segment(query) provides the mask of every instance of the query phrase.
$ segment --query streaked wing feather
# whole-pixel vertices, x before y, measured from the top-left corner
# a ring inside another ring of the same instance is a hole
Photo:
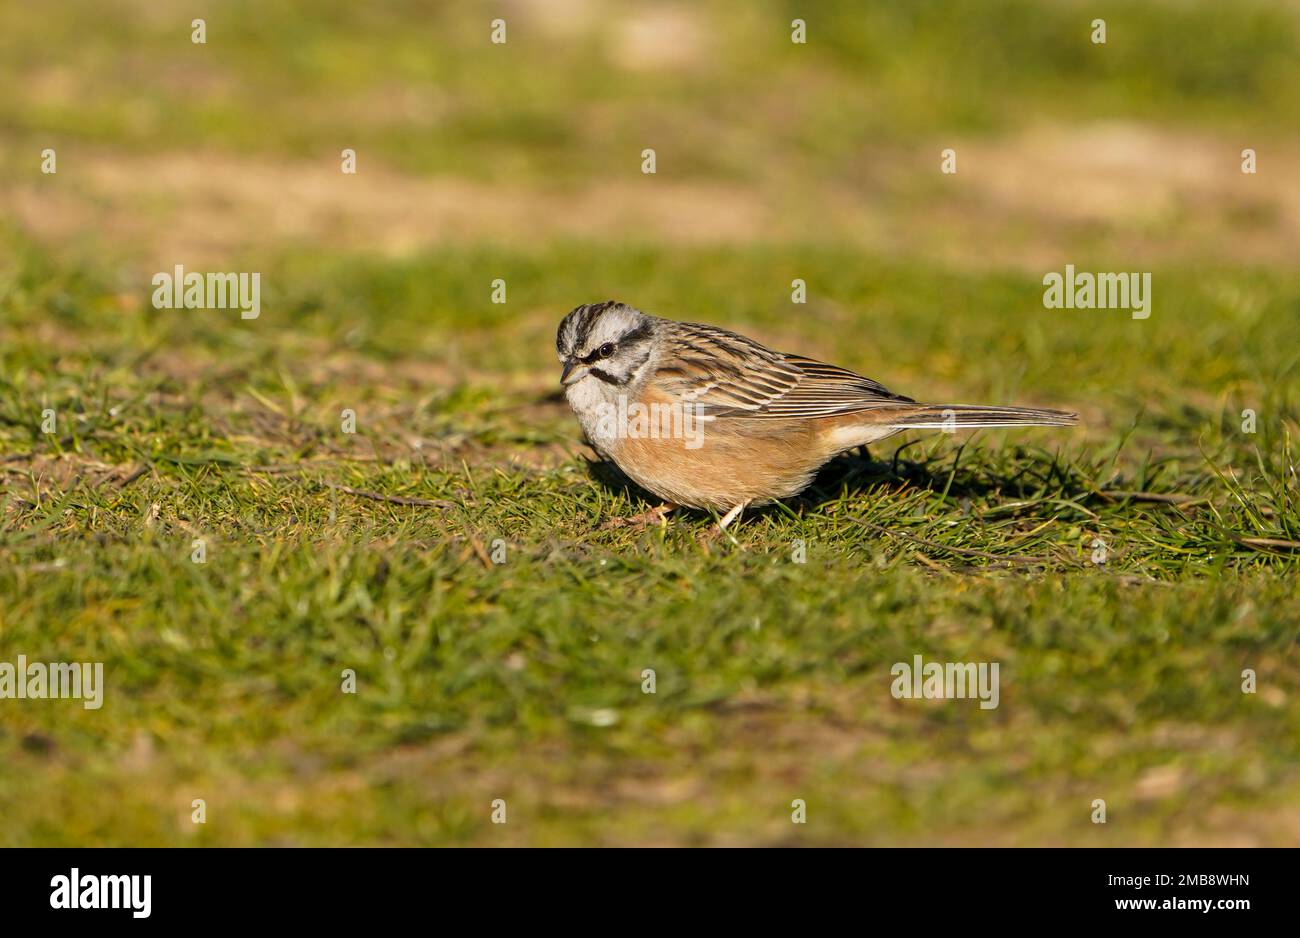
[[[777,353],[748,338],[714,327],[697,324],[682,324],[674,337],[672,364],[660,367],[657,378],[660,387],[674,397],[695,406],[699,416],[790,419],[824,417],[861,411],[891,403],[912,403],[911,399],[891,393],[879,383],[843,368],[797,355]]]

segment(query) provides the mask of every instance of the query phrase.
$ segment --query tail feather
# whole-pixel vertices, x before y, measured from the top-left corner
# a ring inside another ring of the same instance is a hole
[[[972,405],[923,405],[902,412],[888,424],[895,429],[943,429],[1030,426],[1072,426],[1078,423],[1077,414],[1049,409]]]

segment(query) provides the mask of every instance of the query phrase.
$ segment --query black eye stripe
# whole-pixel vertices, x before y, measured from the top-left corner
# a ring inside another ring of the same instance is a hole
[[[589,374],[601,381],[608,384],[621,386],[627,383],[627,379],[621,379],[599,368],[594,368],[589,370]]]
[[[623,335],[619,341],[621,346],[636,344],[650,337],[654,328],[649,321],[643,321],[633,329]]]
[[[579,358],[582,363],[589,364],[598,360],[612,356],[618,348],[617,344],[611,342],[607,342],[598,347],[587,355]],[[608,348],[608,353],[603,351]]]
[[[620,350],[625,350],[642,343],[652,335],[652,326],[648,323],[642,323],[622,336],[617,342],[606,342],[581,359],[583,363],[588,364],[604,357],[608,357]],[[609,353],[602,354],[605,347],[609,347]]]

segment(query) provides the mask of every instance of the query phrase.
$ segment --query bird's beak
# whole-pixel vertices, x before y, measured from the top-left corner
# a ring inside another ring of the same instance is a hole
[[[580,368],[578,362],[573,358],[569,358],[564,361],[560,382],[562,386],[568,386],[585,377],[587,372],[585,368]]]

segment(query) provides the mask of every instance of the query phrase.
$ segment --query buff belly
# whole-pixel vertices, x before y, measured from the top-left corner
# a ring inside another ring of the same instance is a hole
[[[784,422],[743,421],[744,426],[718,428],[716,423],[708,424],[699,439],[663,438],[623,438],[608,447],[608,455],[632,481],[663,500],[690,508],[728,510],[742,503],[759,505],[797,494],[809,485],[819,468],[836,452],[827,452],[808,422],[792,426]]]

